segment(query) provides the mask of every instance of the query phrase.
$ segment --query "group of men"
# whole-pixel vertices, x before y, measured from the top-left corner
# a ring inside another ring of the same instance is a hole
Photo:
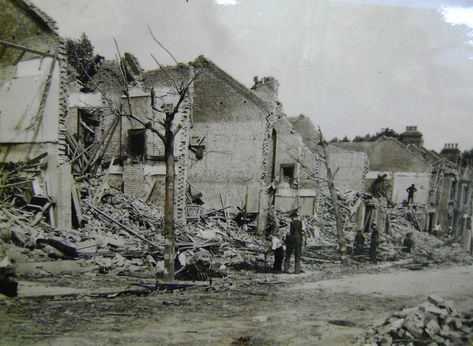
[[[291,258],[294,253],[294,273],[298,275],[301,271],[301,257],[304,234],[303,225],[296,209],[291,215],[291,221],[289,227],[289,232],[285,238],[284,243],[270,226],[265,239],[270,243],[270,248],[266,254],[273,252],[274,256],[273,272],[278,273],[285,272],[289,272]],[[375,224],[372,224],[371,229],[369,252],[370,263],[377,264],[378,247],[382,242],[380,233]],[[354,256],[364,256],[365,237],[362,230],[358,230],[354,240],[353,249]],[[403,241],[402,250],[407,253],[411,252],[415,245],[412,232],[409,232]]]
[[[371,228],[372,228],[369,251],[370,262],[375,264],[377,261],[378,247],[382,242],[379,231],[374,223]],[[365,238],[363,234],[362,230],[358,230],[354,240],[353,249],[353,254],[356,256],[364,256],[364,250]],[[402,245],[402,251],[409,254],[414,247],[415,243],[413,237],[413,232],[407,233]]]
[[[371,263],[377,263],[377,257],[378,247],[381,242],[381,238],[377,227],[373,223],[370,241],[369,255]],[[362,230],[358,230],[354,240],[353,251],[354,256],[363,256],[364,254],[365,237],[364,236]]]
[[[290,215],[291,219],[289,227],[289,232],[285,238],[284,243],[270,226],[268,230],[266,238],[271,244],[271,247],[266,254],[266,255],[272,251],[274,256],[273,272],[278,273],[282,272],[282,266],[284,261],[284,271],[285,273],[289,272],[291,258],[294,253],[294,273],[297,274],[301,273],[301,257],[304,234],[302,221],[299,217],[297,210]]]

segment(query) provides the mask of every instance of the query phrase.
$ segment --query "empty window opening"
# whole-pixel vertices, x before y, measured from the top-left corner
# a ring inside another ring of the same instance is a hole
[[[293,165],[282,165],[281,168],[281,182],[285,182],[292,186],[294,182],[295,168],[295,166]]]
[[[146,153],[146,134],[145,136],[146,130],[144,129],[132,129],[128,130],[128,152],[130,156],[144,156]]]

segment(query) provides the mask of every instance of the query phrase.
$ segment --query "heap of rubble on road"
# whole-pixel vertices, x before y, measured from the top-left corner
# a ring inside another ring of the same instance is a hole
[[[367,345],[383,345],[388,346],[393,344],[414,345],[470,345],[473,340],[473,311],[467,313],[456,310],[452,301],[447,300],[435,295],[431,295],[426,302],[415,307],[411,308],[404,308],[403,310],[396,312],[381,325],[368,332],[364,342]]]
[[[42,192],[40,175],[43,163],[41,155],[28,162],[2,166],[2,197],[0,205],[0,256],[10,255],[11,260],[39,262],[55,259],[71,259],[93,261],[101,273],[120,274],[130,273],[149,276],[159,271],[164,257],[164,239],[162,234],[163,212],[161,208],[116,190],[105,183],[106,178],[79,177],[73,187],[77,197],[73,202],[76,212],[74,216],[76,228],[65,232],[55,227],[51,211],[55,203]],[[199,279],[228,274],[228,269],[269,269],[263,258],[267,247],[263,238],[255,233],[254,227],[246,227],[245,223],[254,222],[255,215],[241,216],[241,210],[234,209],[235,217],[231,217],[231,207],[203,212],[198,220],[191,221],[184,227],[176,230],[177,256],[177,277]],[[402,209],[390,207],[386,211],[390,219],[390,232],[383,235],[384,241],[380,247],[379,256],[381,260],[396,260],[409,257],[411,269],[419,269],[428,263],[471,262],[471,257],[467,255],[455,244],[418,231],[412,221],[407,219]],[[304,250],[303,259],[308,264],[339,263],[338,246],[334,217],[329,197],[324,196],[324,214],[318,218],[304,217],[309,246]],[[361,200],[372,197],[368,194],[349,191],[339,194],[340,211],[345,222],[345,233],[349,249],[355,236],[354,211]],[[407,232],[412,232],[416,240],[416,247],[412,254],[406,255],[402,250],[402,240]],[[277,211],[281,239],[285,236],[290,220],[287,213]],[[368,257],[369,235],[365,237],[366,255],[356,261],[366,261]],[[381,205],[388,205],[381,200]]]
[[[120,274],[134,273],[153,277],[164,257],[164,238],[162,234],[163,216],[162,208],[144,202],[140,199],[125,194],[103,183],[102,179],[88,178],[76,183],[81,213],[78,228],[65,232],[52,226],[48,218],[33,211],[23,202],[17,204],[8,193],[11,202],[0,204],[0,246],[3,250],[0,255],[11,254],[13,258],[23,261],[40,262],[56,259],[75,259],[81,261],[85,260],[94,262],[101,273]],[[265,244],[262,238],[245,230],[219,211],[209,211],[197,222],[189,222],[187,226],[176,231],[178,277],[186,277],[196,279],[206,279],[210,276],[220,276],[226,274],[229,268],[238,269],[249,269],[264,265]],[[21,193],[21,188],[16,193]]]
[[[436,237],[430,234],[418,230],[413,219],[406,216],[405,208],[401,206],[392,206],[382,198],[378,198],[376,203],[383,208],[389,219],[389,231],[381,234],[382,242],[378,250],[378,259],[385,261],[395,261],[403,259],[407,259],[409,263],[402,265],[410,269],[420,269],[425,266],[433,264],[461,263],[466,264],[472,263],[472,257],[463,250],[460,245],[449,239]],[[305,218],[305,223],[308,229],[309,246],[302,255],[306,262],[318,263],[339,262],[338,249],[338,243],[334,216],[329,195],[324,195],[323,199],[324,211],[319,218]],[[360,199],[374,199],[370,194],[357,192],[349,190],[338,194],[338,198],[340,213],[345,225],[344,230],[347,246],[350,253],[357,230],[355,223],[355,211]],[[403,251],[403,241],[407,233],[413,233],[416,245],[414,250],[408,254]],[[370,232],[365,234],[365,256],[351,257],[358,262],[369,261],[368,253],[370,240]]]

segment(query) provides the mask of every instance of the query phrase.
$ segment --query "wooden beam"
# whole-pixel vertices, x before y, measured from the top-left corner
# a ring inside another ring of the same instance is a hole
[[[12,48],[21,50],[39,55],[44,56],[50,57],[54,58],[56,56],[50,53],[44,52],[37,50],[24,46],[11,43],[6,41],[0,40],[0,44],[4,46]]]
[[[15,60],[14,65],[16,65],[21,61],[24,56],[26,52],[25,50],[22,50],[18,57]]]

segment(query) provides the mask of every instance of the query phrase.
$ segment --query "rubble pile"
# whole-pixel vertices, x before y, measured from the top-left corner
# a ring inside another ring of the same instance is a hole
[[[185,227],[176,229],[177,258],[176,263],[178,277],[190,277],[194,279],[223,275],[229,266],[235,269],[255,268],[262,261],[264,252],[264,242],[260,237],[242,230],[233,220],[226,220],[223,212],[210,211],[195,222],[190,222]],[[84,199],[94,200],[93,196],[87,196],[87,192],[93,190],[87,187],[89,182],[79,189],[83,192],[84,204],[84,213],[88,219],[84,229],[93,235],[91,239],[106,239],[105,243],[110,244],[110,238],[115,246],[114,251],[118,250],[117,242],[126,250],[126,258],[130,259],[132,254],[136,254],[132,268],[136,269],[138,255],[150,265],[157,265],[159,261],[163,259],[164,239],[161,231],[163,224],[163,209],[144,202],[137,198],[126,195],[113,188],[105,188],[100,198],[100,202],[95,207]],[[97,254],[97,250],[92,247],[88,250],[93,254]],[[93,182],[96,192],[98,187],[98,182]],[[129,267],[124,259],[124,266]]]
[[[473,312],[464,313],[456,310],[452,301],[445,300],[439,296],[431,295],[426,302],[415,307],[411,308],[406,308],[395,313],[385,321],[383,325],[379,326],[368,332],[365,338],[365,345],[390,345],[394,344],[417,345],[470,345],[473,340]]]
[[[178,249],[178,254],[177,258],[181,266],[186,267],[184,273],[188,273],[197,270],[212,276],[221,276],[227,272],[227,268],[238,269],[255,269],[264,264],[264,253],[266,249],[264,241],[254,233],[249,233],[238,226],[235,222],[231,221],[227,223],[222,222],[218,217],[213,218],[207,218],[200,222],[188,225],[181,232],[177,233]]]
[[[414,218],[410,217],[403,206],[393,206],[382,198],[374,200],[369,194],[363,194],[349,190],[338,194],[339,209],[344,225],[344,230],[348,252],[351,253],[357,229],[355,223],[355,212],[360,203],[374,203],[381,207],[389,220],[389,229],[381,234],[382,241],[378,250],[378,258],[385,261],[394,261],[409,258],[411,263],[405,266],[411,269],[420,269],[425,266],[432,264],[461,263],[472,263],[472,259],[459,245],[445,238],[439,238],[428,233],[419,231]],[[329,195],[325,195],[323,201],[324,211],[319,218],[304,218],[309,239],[309,246],[304,253],[305,260],[313,263],[335,262],[339,261],[338,250],[338,240],[336,232],[335,218]],[[415,249],[409,254],[404,252],[403,241],[407,233],[412,233],[415,240]],[[357,261],[369,261],[368,253],[370,241],[370,234],[368,231],[365,235],[365,256],[351,257]]]

